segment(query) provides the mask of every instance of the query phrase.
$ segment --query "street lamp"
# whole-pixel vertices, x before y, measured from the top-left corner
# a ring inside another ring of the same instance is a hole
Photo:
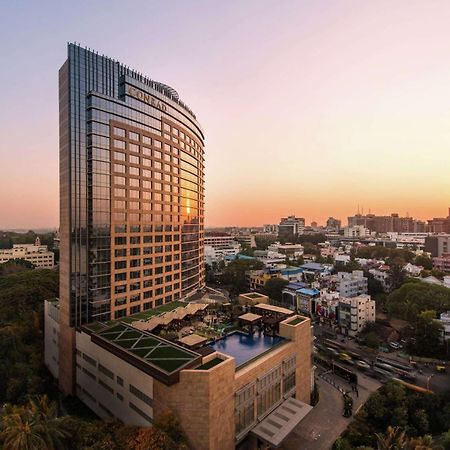
[[[428,377],[427,378],[427,390],[429,390],[429,386],[431,378],[435,375],[433,374],[432,374]]]

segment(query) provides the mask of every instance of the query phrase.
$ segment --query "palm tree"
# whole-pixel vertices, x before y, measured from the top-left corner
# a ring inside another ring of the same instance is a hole
[[[38,424],[38,427],[45,442],[47,450],[59,450],[64,448],[64,441],[68,438],[68,433],[65,426],[64,418],[59,418],[57,404],[54,402],[49,402],[48,397],[44,395],[35,400],[30,400],[29,405],[30,411]]]
[[[24,407],[13,406],[5,407],[5,413],[2,418],[2,437],[4,441],[4,450],[22,450],[45,449],[45,442],[36,426],[35,422]]]
[[[389,426],[386,431],[386,435],[379,433],[376,434],[377,440],[377,446],[378,450],[431,450],[436,447],[434,446],[432,437],[428,435],[422,437],[408,438],[404,430],[399,427],[393,427]]]
[[[1,426],[1,434],[4,444],[4,450],[58,450],[66,448],[64,442],[69,436],[65,426],[64,418],[59,418],[57,414],[57,406],[55,402],[50,403],[46,395],[35,400],[30,400],[28,405],[24,406],[15,406],[7,405],[3,414]]]

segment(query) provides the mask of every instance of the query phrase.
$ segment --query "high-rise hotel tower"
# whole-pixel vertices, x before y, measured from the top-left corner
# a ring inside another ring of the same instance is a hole
[[[74,44],[68,44],[68,56],[59,73],[60,145],[60,231],[61,235],[60,292],[59,381],[64,392],[73,393],[75,384],[75,330],[89,322],[122,318],[175,300],[187,298],[204,286],[203,252],[204,164],[204,135],[195,115],[181,100],[173,88],[150,79],[116,61]]]

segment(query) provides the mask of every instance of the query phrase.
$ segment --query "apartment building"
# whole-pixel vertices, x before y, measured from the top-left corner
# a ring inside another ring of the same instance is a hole
[[[340,272],[337,274],[338,286],[338,290],[341,297],[354,297],[368,293],[368,279],[364,276],[364,272],[359,270],[355,270],[351,273],[345,272]]]
[[[354,336],[361,332],[364,327],[367,323],[375,322],[375,316],[376,312],[375,307],[375,301],[368,295],[361,295],[351,298],[339,298],[338,315],[338,323],[342,333],[350,336]]]

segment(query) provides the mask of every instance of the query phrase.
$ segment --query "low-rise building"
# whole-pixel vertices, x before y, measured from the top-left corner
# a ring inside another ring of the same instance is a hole
[[[450,272],[450,253],[443,253],[442,256],[433,258],[433,268],[446,272]]]
[[[420,275],[424,268],[422,266],[418,266],[410,263],[407,263],[403,268],[403,269],[408,275],[416,277]]]
[[[54,253],[48,250],[47,245],[41,245],[39,238],[37,238],[35,244],[14,244],[12,249],[0,249],[0,264],[4,263],[10,260],[17,259],[23,259],[33,264],[37,268],[54,268]]]
[[[346,297],[350,298],[369,293],[368,292],[368,279],[364,276],[364,272],[360,270],[355,270],[351,273],[345,272],[340,272],[337,274],[338,282],[338,290],[341,297]]]
[[[294,244],[290,243],[282,244],[276,241],[276,243],[269,245],[267,251],[282,254],[291,259],[295,259],[302,256],[304,253],[304,247],[300,244]]]
[[[441,234],[437,235],[429,236],[425,238],[425,251],[429,252],[432,257],[440,257],[444,254],[450,253],[450,234]]]
[[[301,311],[305,314],[311,315],[315,313],[316,307],[315,301],[319,299],[320,295],[320,291],[317,289],[311,288],[305,283],[299,282],[301,283],[291,283],[282,290],[282,305],[294,310]]]
[[[368,295],[361,295],[353,298],[340,298],[338,309],[338,322],[342,333],[350,336],[354,336],[362,331],[362,330],[367,323],[375,322],[375,301]]]
[[[379,266],[369,269],[369,273],[370,273],[375,277],[373,278],[377,280],[381,283],[384,292],[388,292],[390,291],[392,286],[392,282],[390,274],[390,270],[389,266],[383,264]]]
[[[75,394],[101,418],[114,418],[131,425],[149,426],[168,411],[172,411],[178,418],[191,448],[198,450],[232,450],[241,445],[247,448],[256,448],[257,440],[275,448],[279,447],[283,438],[292,431],[311,409],[309,404],[313,377],[311,361],[311,322],[308,318],[292,314],[284,309],[263,304],[255,306],[254,313],[242,315],[243,323],[260,324],[267,313],[273,326],[275,317],[278,331],[275,336],[266,336],[264,331],[251,334],[243,330],[228,334],[221,339],[201,345],[202,339],[191,339],[196,345],[190,346],[191,340],[180,339],[178,343],[166,340],[150,329],[151,323],[166,324],[165,316],[170,314],[170,320],[180,320],[197,309],[194,303],[187,303],[170,312],[153,311],[152,318],[128,317],[126,322],[119,320],[107,323],[91,323],[75,330],[76,358]],[[59,333],[58,302],[45,302],[45,325],[46,343],[45,362],[55,376],[59,377],[58,347],[51,337]]]
[[[352,226],[344,227],[344,237],[351,238],[362,238],[369,237],[370,235],[370,230],[362,225],[354,225]]]
[[[443,329],[443,338],[445,341],[450,340],[450,311],[448,311],[440,314],[440,318],[438,320],[441,325],[442,325]]]

